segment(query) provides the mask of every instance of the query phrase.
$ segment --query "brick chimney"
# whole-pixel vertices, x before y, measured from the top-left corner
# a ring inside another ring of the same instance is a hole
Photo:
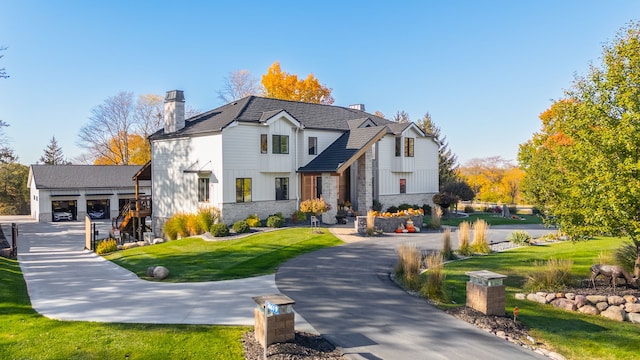
[[[164,103],[164,133],[173,133],[185,127],[185,100],[183,90],[173,90],[171,91],[167,91]]]

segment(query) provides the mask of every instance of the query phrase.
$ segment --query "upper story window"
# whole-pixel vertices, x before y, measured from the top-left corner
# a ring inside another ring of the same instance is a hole
[[[402,138],[400,137],[396,137],[395,140],[395,155],[396,157],[400,157],[402,153]]]
[[[404,156],[407,157],[414,157],[414,138],[404,138]]]
[[[209,190],[210,178],[201,177],[199,178],[198,179],[198,201],[201,202],[209,202]]]
[[[288,154],[289,152],[289,136],[287,135],[272,135],[272,154]]]
[[[261,134],[260,137],[260,151],[262,154],[266,154],[268,151],[268,139],[267,134]]]
[[[308,154],[311,155],[317,155],[317,137],[309,137],[308,140]]]
[[[251,192],[252,178],[236,178],[236,202],[251,202]]]

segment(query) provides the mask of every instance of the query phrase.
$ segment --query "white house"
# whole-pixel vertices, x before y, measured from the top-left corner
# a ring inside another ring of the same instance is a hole
[[[344,107],[288,101],[250,96],[185,120],[183,91],[168,91],[165,101],[165,123],[163,129],[150,136],[152,155],[151,165],[154,232],[159,233],[165,221],[177,212],[195,212],[202,206],[213,206],[219,208],[225,223],[232,223],[254,213],[262,218],[280,211],[287,217],[298,209],[301,201],[322,196],[333,208],[322,216],[325,223],[334,223],[338,203],[349,201],[355,210],[364,214],[377,199],[386,207],[403,203],[416,204],[432,204],[431,198],[438,190],[438,144],[431,136],[427,136],[413,123],[396,123],[365,112],[363,104]]]
[[[119,211],[125,204],[136,198],[136,182],[132,179],[142,168],[138,165],[121,166],[111,165],[31,165],[28,178],[28,186],[30,190],[31,204],[31,217],[41,222],[53,221],[55,212],[62,214],[70,214],[71,220],[81,219],[90,213],[95,218],[101,218],[108,219],[118,217]],[[137,182],[139,195],[151,195],[150,181]]]

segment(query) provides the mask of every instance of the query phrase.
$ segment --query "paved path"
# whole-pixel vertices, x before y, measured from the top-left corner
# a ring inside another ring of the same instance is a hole
[[[334,232],[352,242],[343,246],[325,249],[298,257],[280,266],[276,276],[276,282],[281,292],[296,300],[295,308],[322,334],[344,350],[351,358],[358,359],[534,359],[543,357],[476,328],[435,308],[422,299],[408,294],[393,283],[388,276],[396,261],[395,250],[399,243],[413,243],[423,249],[441,249],[442,234],[426,233],[363,239],[355,236],[349,228],[333,228]],[[493,241],[503,240],[513,229],[494,230],[489,234]],[[547,231],[543,229],[530,229],[528,232]]]
[[[166,283],[141,280],[134,274],[84,249],[84,227],[80,222],[58,223],[38,223],[18,218],[7,221],[19,221],[18,258],[26,281],[33,308],[42,315],[55,319],[107,322],[142,323],[254,325],[253,312],[255,304],[250,297],[278,293],[273,275],[227,281],[192,283]],[[296,316],[296,324],[305,331],[314,331],[302,317]],[[110,222],[100,224],[100,233],[108,233]],[[5,234],[11,234],[7,222],[3,219]]]

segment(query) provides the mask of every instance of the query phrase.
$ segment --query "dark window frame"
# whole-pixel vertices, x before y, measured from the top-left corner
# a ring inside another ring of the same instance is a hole
[[[276,177],[275,180],[275,200],[289,200],[289,178],[287,177]]]
[[[404,138],[404,156],[407,157],[414,157],[414,149],[415,139],[411,137],[408,137]]]
[[[209,197],[210,193],[209,191],[210,179],[207,177],[199,177],[198,180],[198,186],[197,184],[198,192],[198,202],[210,202],[210,198]]]
[[[317,155],[318,150],[317,145],[317,137],[309,137],[308,140],[308,155]]]
[[[236,178],[236,203],[251,202],[252,200],[252,178]]]
[[[272,135],[272,154],[289,154],[289,136],[287,135],[274,135],[276,134]]]
[[[268,152],[268,138],[267,134],[261,134],[260,137],[260,150],[261,154],[267,154]]]
[[[395,140],[395,155],[396,157],[400,157],[402,153],[402,138],[400,137],[396,137]]]
[[[406,194],[406,178],[402,178],[401,180],[400,178],[400,193],[402,194]]]

